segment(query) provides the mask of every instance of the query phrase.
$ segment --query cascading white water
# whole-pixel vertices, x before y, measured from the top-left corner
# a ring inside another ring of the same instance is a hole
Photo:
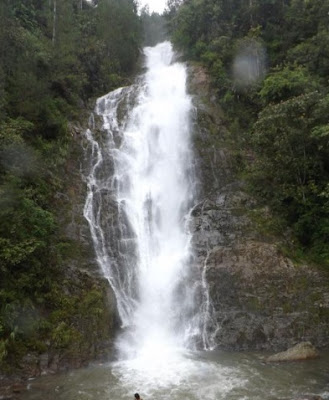
[[[212,308],[207,286],[206,273],[210,252],[199,267],[191,255],[188,223],[195,202],[193,164],[193,154],[190,147],[190,126],[191,102],[185,91],[186,70],[182,64],[172,63],[173,54],[169,43],[146,49],[147,71],[133,86],[119,89],[97,100],[96,119],[102,119],[101,129],[97,129],[93,114],[90,120],[90,128],[86,133],[86,155],[90,163],[86,178],[88,190],[84,213],[89,222],[98,262],[116,294],[118,307],[124,329],[117,342],[119,360],[55,376],[44,377],[30,383],[32,389],[22,393],[25,400],[44,400],[46,392],[48,400],[106,400],[114,398],[118,400],[132,399],[137,390],[145,400],[270,400],[274,398],[299,398],[301,393],[319,393],[324,399],[328,399],[328,355],[309,365],[307,373],[304,365],[277,366],[264,363],[259,354],[191,351],[196,343],[202,348],[212,348],[216,327],[210,328]]]
[[[120,359],[134,361],[136,370],[147,367],[154,374],[160,373],[163,379],[163,370],[171,371],[168,379],[174,379],[179,353],[197,347],[209,348],[212,344],[207,332],[209,316],[209,299],[203,269],[193,266],[188,227],[189,213],[196,201],[193,156],[191,145],[191,121],[192,102],[186,91],[186,69],[184,65],[173,61],[174,54],[170,42],[165,42],[153,48],[145,48],[147,72],[132,86],[116,90],[98,99],[95,113],[103,119],[102,129],[97,131],[92,118],[90,129],[85,133],[89,143],[90,169],[87,179],[88,191],[84,214],[90,225],[98,262],[114,290],[124,331],[116,341]]]
[[[121,343],[121,350],[126,346],[130,354],[134,351],[143,352],[147,349],[153,353],[169,347],[182,345],[183,339],[178,324],[184,311],[182,305],[178,304],[175,293],[181,280],[182,271],[187,262],[189,251],[189,235],[184,229],[184,219],[189,201],[193,196],[193,188],[188,179],[188,174],[191,167],[191,154],[189,140],[189,115],[191,108],[191,102],[185,91],[186,72],[181,64],[170,64],[173,55],[170,45],[166,43],[154,49],[146,48],[147,65],[148,71],[145,77],[144,86],[140,91],[125,127],[124,138],[120,149],[125,160],[118,169],[125,172],[129,184],[118,189],[118,200],[126,202],[126,212],[133,231],[136,235],[138,279],[138,304],[131,317],[134,341],[129,337]]]

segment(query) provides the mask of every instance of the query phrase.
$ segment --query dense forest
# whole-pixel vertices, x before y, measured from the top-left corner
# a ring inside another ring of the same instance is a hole
[[[163,19],[144,8],[139,17],[135,0],[101,0],[90,2],[83,0],[2,0],[0,6],[0,191],[0,368],[10,372],[28,351],[44,352],[46,347],[61,348],[84,345],[75,321],[77,315],[84,315],[91,331],[97,331],[94,319],[101,311],[101,295],[92,288],[81,296],[73,296],[62,291],[65,260],[74,250],[74,245],[61,236],[55,209],[57,195],[64,190],[65,169],[72,152],[71,123],[85,117],[91,100],[129,82],[136,70],[143,44],[152,45],[165,37]],[[237,171],[247,180],[250,192],[257,197],[260,206],[256,217],[267,230],[287,237],[292,245],[289,253],[308,258],[322,265],[329,263],[329,0],[169,0],[166,13],[167,26],[176,47],[184,52],[186,59],[200,63],[208,69],[217,98],[224,110],[228,133],[227,142],[235,150]],[[272,212],[269,220],[267,205]]]
[[[85,118],[89,100],[125,84],[136,68],[143,36],[141,23],[134,0],[100,0],[93,3],[82,0],[3,0],[0,4],[0,218],[0,363],[2,371],[17,367],[20,358],[28,351],[44,352],[49,348],[78,347],[84,343],[76,323],[81,315],[92,331],[98,329],[93,325],[102,305],[101,295],[92,287],[76,296],[63,291],[65,261],[74,246],[59,234],[58,218],[56,218],[56,198],[64,189],[65,167],[72,152],[72,133],[69,125],[80,118]]]
[[[325,0],[173,0],[168,2],[167,18],[174,44],[183,51],[187,59],[202,63],[210,73],[214,90],[225,114],[230,133],[227,139],[236,151],[236,161],[239,171],[248,182],[251,193],[258,198],[260,206],[256,218],[263,228],[287,237],[291,247],[288,251],[296,257],[306,257],[321,264],[329,264],[329,82],[329,1]],[[268,206],[273,217],[268,216]]]

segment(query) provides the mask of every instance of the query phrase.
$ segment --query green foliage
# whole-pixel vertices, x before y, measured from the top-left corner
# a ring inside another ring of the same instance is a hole
[[[136,3],[132,0],[108,0],[99,2],[98,7],[100,15],[97,26],[97,31],[99,36],[105,39],[104,55],[108,57],[116,63],[116,67],[119,72],[127,73],[131,73],[138,56],[138,45],[140,42],[142,34],[139,21],[136,17]]]
[[[293,97],[276,105],[269,105],[260,114],[258,120],[254,126],[251,142],[257,159],[251,166],[251,173],[250,178],[256,191],[274,210],[283,215],[288,223],[293,229],[301,244],[310,248],[312,252],[319,251],[317,258],[328,260],[329,245],[326,238],[329,225],[328,202],[326,196],[329,174],[328,162],[329,150],[327,119],[326,115],[329,111],[328,102],[328,97],[316,92]]]
[[[2,267],[10,267],[21,263],[32,256],[31,255],[37,252],[39,254],[41,250],[47,248],[47,239],[54,230],[54,219],[52,214],[38,206],[33,199],[24,196],[24,193],[19,193],[19,197],[15,198],[15,203],[8,207],[3,207],[0,212],[0,218],[2,222],[0,230],[0,260]],[[9,199],[4,198],[7,204]]]
[[[57,219],[56,200],[58,192],[65,192],[67,183],[63,179],[74,144],[70,134],[68,121],[76,119],[89,99],[105,93],[123,84],[134,70],[137,63],[142,36],[141,23],[134,0],[99,0],[97,6],[84,0],[52,0],[48,1],[32,0],[5,0],[0,2],[0,250],[0,367],[5,369],[18,367],[20,358],[29,351],[44,352],[49,347],[66,352],[79,351],[88,347],[100,328],[101,322],[105,321],[104,288],[92,287],[90,282],[67,283],[63,294],[63,282],[68,261],[77,251],[73,244],[61,237]]]
[[[209,71],[220,103],[226,114],[227,123],[231,129],[232,145],[243,153],[251,155],[246,172],[252,193],[257,196],[261,204],[270,205],[274,222],[280,220],[280,231],[289,231],[301,253],[307,254],[320,263],[329,264],[328,215],[329,149],[328,107],[329,77],[329,41],[328,22],[329,0],[306,1],[302,0],[276,1],[206,0],[187,0],[169,9],[166,15],[174,43],[188,58],[201,62]]]
[[[159,14],[154,12],[151,14],[147,5],[142,8],[141,13],[141,20],[144,36],[143,44],[146,46],[153,46],[160,42],[164,41],[166,38],[166,32],[165,21],[163,16]]]
[[[300,66],[286,66],[280,70],[274,69],[265,79],[259,94],[265,104],[272,102],[276,102],[306,93],[317,89],[318,87],[317,83],[305,67]]]

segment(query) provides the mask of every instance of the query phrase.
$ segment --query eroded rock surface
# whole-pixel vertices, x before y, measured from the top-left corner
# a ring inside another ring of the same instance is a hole
[[[319,353],[317,349],[309,342],[302,342],[283,352],[278,353],[267,358],[267,362],[279,362],[294,361],[298,361],[312,359],[319,357]]]
[[[199,174],[200,188],[200,202],[194,209],[191,216],[192,244],[194,248],[196,263],[200,269],[206,265],[206,275],[214,308],[214,325],[218,325],[216,341],[221,348],[240,350],[254,350],[267,349],[282,350],[301,341],[309,340],[317,347],[329,345],[329,276],[323,271],[309,265],[296,265],[279,251],[278,240],[274,236],[262,234],[251,217],[256,203],[246,192],[245,185],[236,172],[236,163],[232,141],[222,119],[222,112],[216,104],[207,76],[201,67],[191,67],[189,84],[196,108],[195,121],[194,147],[197,155],[196,168]]]
[[[0,398],[3,393],[11,392],[14,382],[24,382],[24,379],[58,372],[87,365],[90,361],[101,358],[107,358],[112,350],[113,339],[120,325],[114,293],[107,280],[103,276],[97,264],[88,224],[83,215],[83,211],[86,195],[86,186],[82,178],[81,169],[84,159],[83,149],[80,142],[85,128],[79,126],[72,126],[71,130],[75,140],[71,141],[71,152],[63,171],[61,191],[56,194],[53,203],[59,230],[58,234],[63,248],[62,257],[58,262],[58,274],[61,284],[55,304],[46,304],[34,308],[35,320],[47,315],[51,328],[46,325],[47,333],[43,341],[39,340],[37,350],[31,349],[27,354],[23,354],[13,365],[13,373],[4,371],[4,376],[0,376]]]

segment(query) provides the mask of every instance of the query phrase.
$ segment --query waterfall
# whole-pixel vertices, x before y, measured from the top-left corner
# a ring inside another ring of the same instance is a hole
[[[191,208],[196,204],[196,182],[194,160],[191,142],[191,116],[193,108],[191,98],[186,92],[187,69],[182,63],[174,62],[174,54],[170,42],[165,42],[153,48],[145,48],[146,72],[136,80],[135,85],[118,89],[98,99],[95,110],[96,117],[102,119],[102,129],[96,129],[93,117],[86,133],[87,143],[87,152],[90,164],[86,178],[88,190],[84,214],[89,223],[98,262],[115,293],[123,330],[116,343],[122,359],[141,357],[148,362],[157,354],[166,355],[181,348],[192,349],[197,346],[207,348],[211,347],[211,341],[207,334],[207,325],[209,321],[209,299],[203,266],[197,267],[190,247],[191,235],[188,228]]]
[[[176,62],[170,43],[162,43],[155,48],[145,48],[146,72],[137,78],[132,86],[118,89],[98,99],[95,111],[91,115],[84,142],[86,162],[84,170],[87,188],[84,216],[88,220],[98,264],[109,281],[115,294],[122,327],[116,341],[118,357],[108,362],[96,362],[85,368],[29,381],[27,389],[21,393],[25,400],[83,400],[134,399],[134,393],[139,392],[144,400],[260,400],[304,398],[304,393],[316,393],[329,400],[328,385],[329,364],[326,355],[308,366],[295,363],[283,367],[264,363],[264,354],[248,352],[202,351],[214,348],[214,339],[219,328],[213,320],[214,309],[208,290],[207,274],[214,264],[213,246],[203,245],[204,254],[193,254],[191,230],[205,238],[209,237],[207,219],[200,218],[217,218],[209,212],[213,207],[197,193],[198,182],[192,143],[194,112],[191,99],[186,92],[186,67]],[[232,344],[242,336],[243,313],[236,312],[237,330],[232,330]]]

